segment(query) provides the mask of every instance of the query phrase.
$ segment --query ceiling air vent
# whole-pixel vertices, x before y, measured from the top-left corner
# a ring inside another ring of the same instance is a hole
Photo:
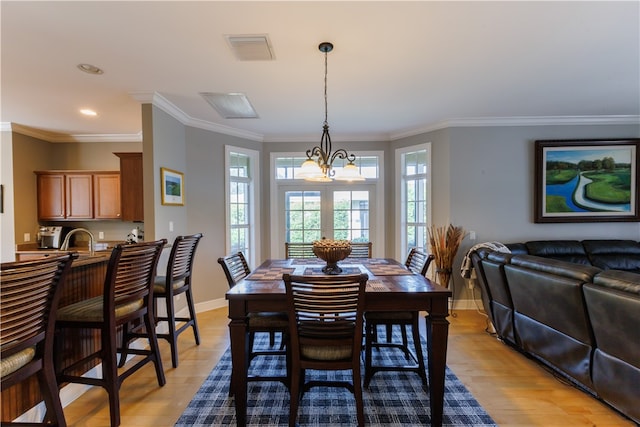
[[[200,94],[223,118],[228,119],[258,118],[258,116],[245,94],[239,93],[221,93],[201,92]]]
[[[227,35],[226,38],[236,59],[243,61],[267,61],[274,60],[274,55],[267,35]]]

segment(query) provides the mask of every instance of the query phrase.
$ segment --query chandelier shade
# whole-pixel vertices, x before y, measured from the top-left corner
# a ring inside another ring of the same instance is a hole
[[[324,93],[325,116],[320,144],[306,151],[307,160],[304,161],[297,176],[306,180],[318,182],[329,182],[334,179],[348,181],[364,181],[365,179],[359,172],[358,168],[355,164],[355,155],[349,153],[343,148],[332,151],[332,144],[329,132],[328,118],[327,87],[327,54],[333,50],[333,44],[328,42],[324,42],[319,45],[319,50],[325,54]],[[334,161],[337,159],[347,160],[347,164],[341,169],[334,169]]]

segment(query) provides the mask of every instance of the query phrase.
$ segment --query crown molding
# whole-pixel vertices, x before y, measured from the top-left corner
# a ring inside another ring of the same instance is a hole
[[[640,116],[632,115],[611,115],[607,116],[527,116],[471,118],[446,120],[429,126],[390,134],[390,140],[396,140],[425,133],[448,128],[463,127],[488,127],[499,126],[503,127],[514,126],[556,126],[579,125],[640,125]]]
[[[333,139],[340,142],[393,141],[443,129],[461,127],[551,126],[586,125],[640,125],[640,116],[634,115],[612,115],[608,116],[527,116],[505,117],[483,117],[445,120],[428,126],[406,130],[389,134],[340,135]],[[131,97],[142,104],[149,103],[161,109],[184,125],[258,142],[288,142],[311,143],[318,141],[317,135],[265,135],[218,124],[191,117],[159,93],[138,91],[128,93]],[[142,131],[135,134],[65,134],[46,131],[8,122],[1,122],[0,131],[11,131],[54,143],[83,142],[142,142]]]

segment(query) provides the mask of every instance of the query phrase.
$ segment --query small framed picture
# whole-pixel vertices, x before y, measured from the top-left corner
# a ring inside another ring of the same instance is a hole
[[[180,206],[184,205],[184,178],[183,173],[167,168],[161,168],[161,191],[162,199],[161,201],[162,205],[173,205]]]
[[[638,193],[640,184],[638,165],[640,158],[640,139],[613,139],[609,140],[556,140],[535,142],[535,182],[534,199],[535,211],[534,218],[536,223],[585,222],[636,222],[640,220]]]

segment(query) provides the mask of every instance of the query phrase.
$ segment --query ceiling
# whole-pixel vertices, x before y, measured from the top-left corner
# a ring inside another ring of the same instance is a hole
[[[482,124],[543,124],[581,122],[637,123],[640,112],[640,1],[565,2],[357,1],[250,2],[246,1],[35,2],[2,0],[1,7],[1,123],[55,141],[141,140],[141,103],[152,102],[185,124],[260,141],[319,140],[324,119],[324,54],[318,50],[318,43],[329,40],[336,46],[328,56],[328,119],[333,140],[391,140],[449,125]],[[200,96],[201,92],[240,92],[246,94],[259,116],[253,119],[224,119]],[[240,61],[233,56],[226,35],[268,35],[275,59],[271,61]],[[90,75],[76,68],[82,62],[104,69],[102,75]],[[99,114],[93,118],[80,115],[80,108],[91,108]]]

